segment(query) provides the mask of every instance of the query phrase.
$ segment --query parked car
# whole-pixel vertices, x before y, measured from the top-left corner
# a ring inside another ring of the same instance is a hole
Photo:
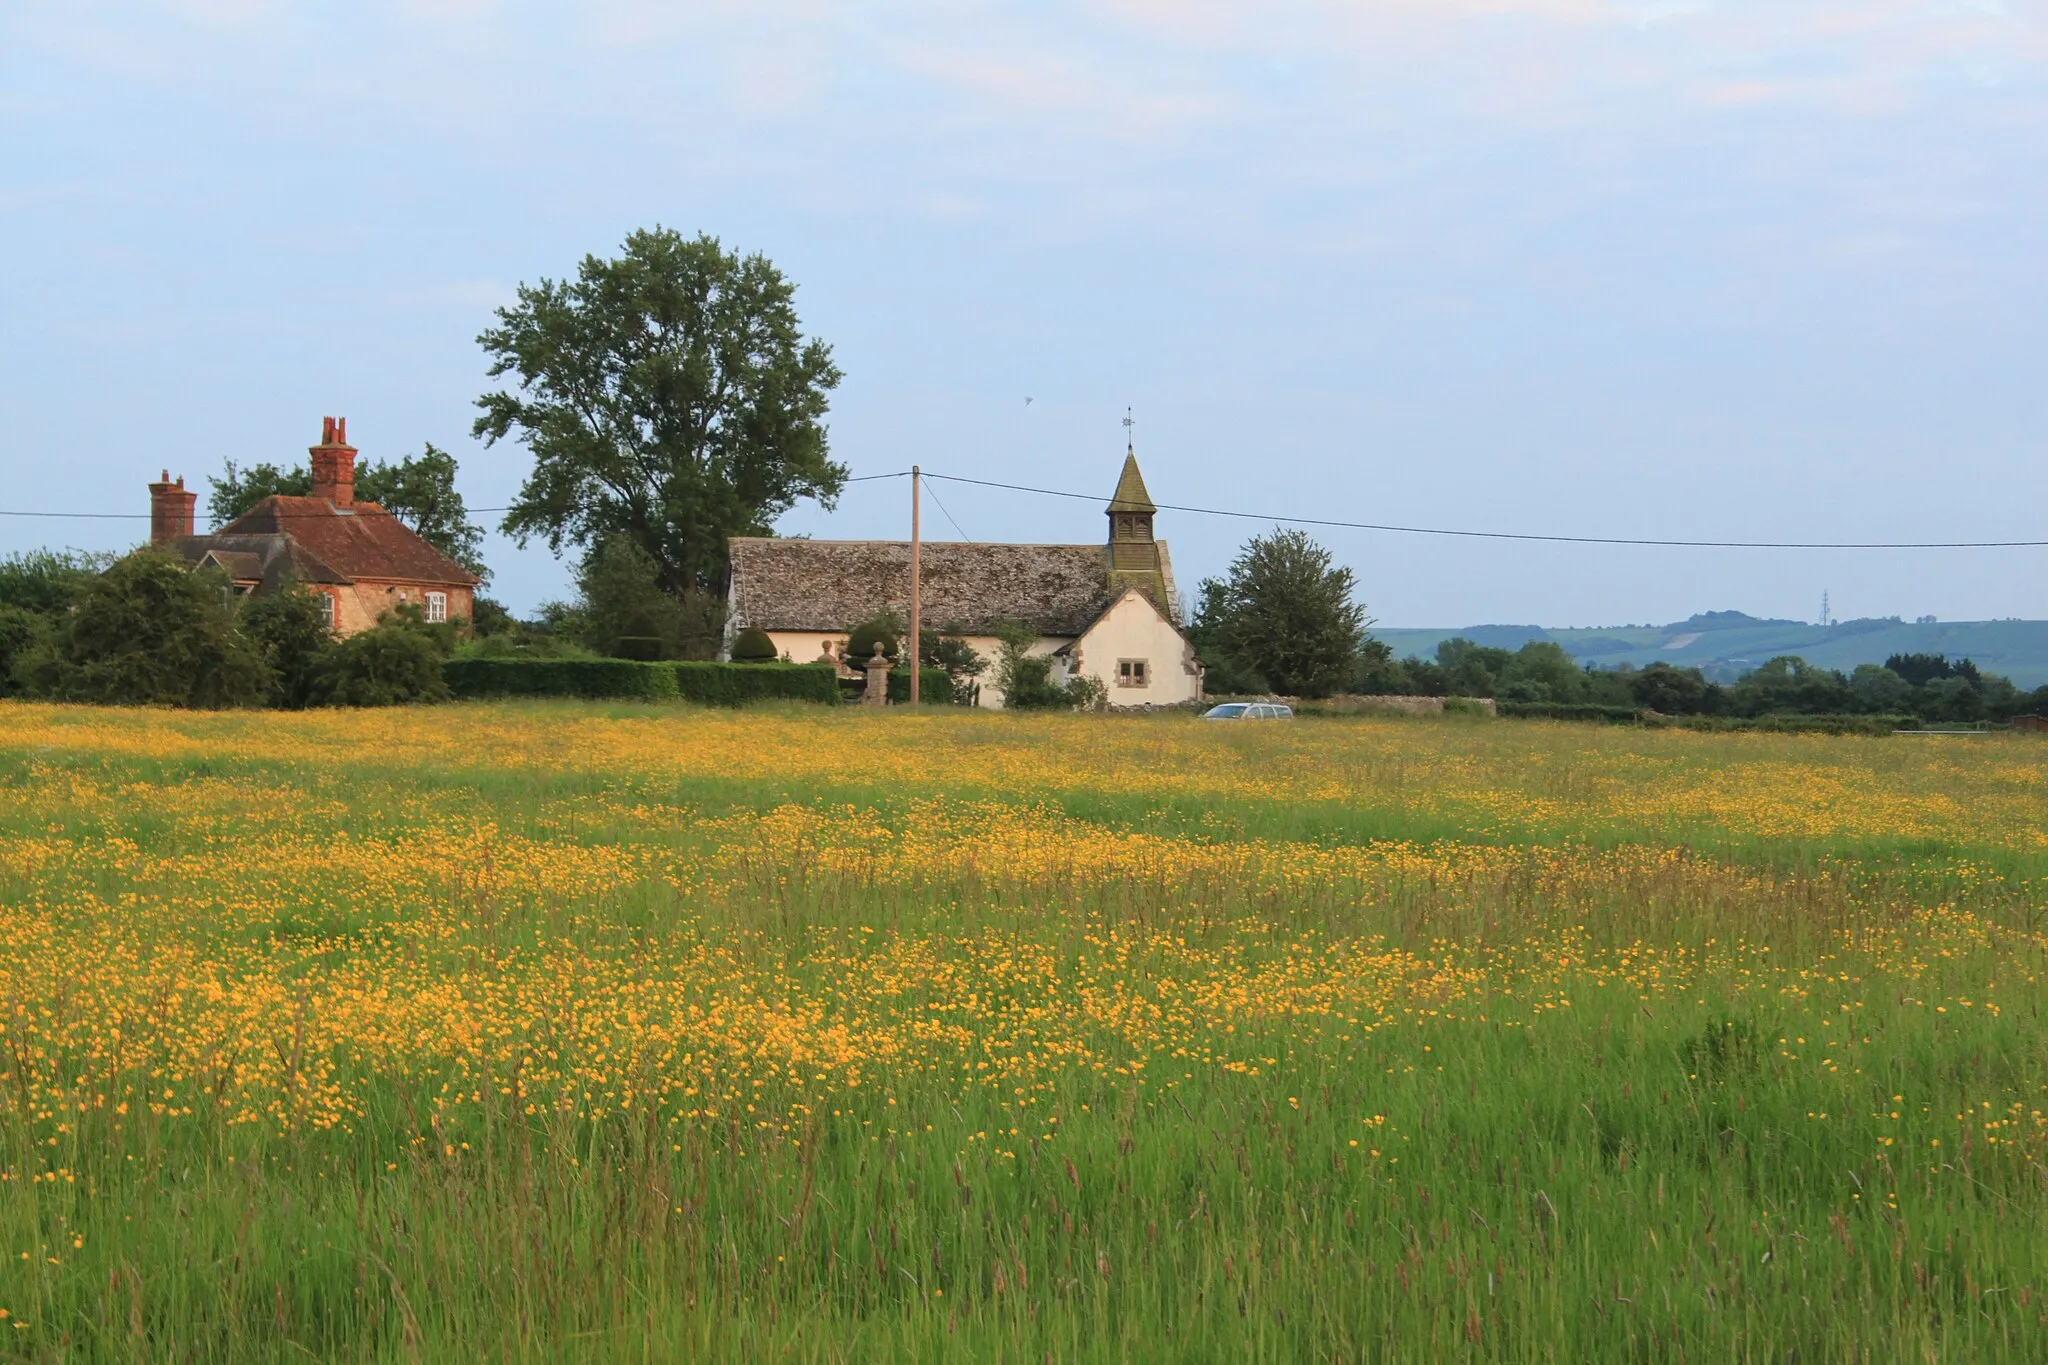
[[[1238,702],[1219,704],[1204,713],[1203,720],[1258,720],[1291,719],[1294,714],[1289,706],[1276,703],[1249,703]]]

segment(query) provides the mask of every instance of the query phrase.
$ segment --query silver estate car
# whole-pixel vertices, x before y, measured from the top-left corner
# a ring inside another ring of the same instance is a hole
[[[1259,720],[1292,719],[1294,714],[1289,706],[1276,703],[1254,703],[1233,702],[1216,705],[1203,714],[1203,720]]]

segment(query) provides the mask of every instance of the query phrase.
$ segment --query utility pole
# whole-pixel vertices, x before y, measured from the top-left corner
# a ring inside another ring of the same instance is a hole
[[[912,490],[910,560],[910,618],[909,623],[910,653],[909,703],[914,708],[920,704],[921,642],[921,547],[919,509],[921,473],[918,466],[914,465],[911,472]]]

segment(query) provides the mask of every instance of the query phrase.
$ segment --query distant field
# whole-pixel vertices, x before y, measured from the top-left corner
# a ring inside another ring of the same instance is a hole
[[[1192,720],[542,705],[211,715],[0,704],[0,1310],[0,1353],[27,1360],[1659,1360],[2048,1360],[2048,987],[2042,980],[2048,853],[2048,743],[2024,734],[1935,743],[1383,718],[1226,727]]]
[[[1374,633],[1393,647],[1396,657],[1432,657],[1439,642],[1459,635],[1489,646],[1516,648],[1529,640],[1552,639],[1582,662],[1610,668],[1624,663],[1636,668],[1658,660],[1703,668],[1711,678],[1728,681],[1778,655],[1798,655],[1808,662],[1848,672],[1863,663],[1881,664],[1892,654],[1925,653],[1972,658],[1987,671],[2003,675],[2025,690],[2048,684],[2048,621],[2021,620],[1916,624],[1878,620],[1841,622],[1831,627],[1750,619],[1704,622],[1697,620],[1667,626],[1575,629],[1523,626],[1481,626],[1458,629],[1377,629]]]

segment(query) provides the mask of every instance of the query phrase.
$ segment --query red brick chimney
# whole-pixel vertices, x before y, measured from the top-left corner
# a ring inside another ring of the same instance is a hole
[[[165,469],[160,481],[149,485],[151,497],[151,543],[154,547],[167,545],[182,537],[194,535],[194,510],[198,494],[185,490],[182,475],[174,483]]]
[[[353,501],[355,448],[346,443],[346,418],[323,418],[323,438],[321,444],[310,448],[312,483],[311,496],[329,501],[338,507],[349,507]]]

